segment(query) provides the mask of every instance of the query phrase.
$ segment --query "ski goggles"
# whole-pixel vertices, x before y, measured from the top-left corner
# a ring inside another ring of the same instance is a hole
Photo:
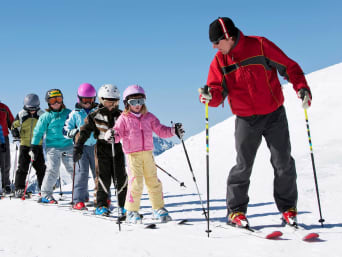
[[[110,98],[101,98],[105,101],[110,102],[114,102],[119,100],[120,99]]]
[[[48,99],[48,103],[52,105],[56,103],[60,103],[59,104],[63,103],[63,98],[59,96],[60,97],[56,97],[50,98]]]
[[[225,38],[225,34],[224,34],[216,40],[214,41],[211,42],[216,45],[219,44],[220,41]]]
[[[94,102],[94,97],[79,97],[81,103],[85,104],[90,103],[90,104]]]
[[[136,99],[131,99],[127,101],[129,105],[134,106],[140,105],[141,106],[145,104],[145,99],[143,98],[140,98]]]

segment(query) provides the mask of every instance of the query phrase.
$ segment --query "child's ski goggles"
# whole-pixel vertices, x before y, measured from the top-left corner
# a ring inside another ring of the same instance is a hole
[[[48,103],[52,105],[56,103],[56,102],[60,104],[63,103],[63,98],[61,97],[52,97],[54,98],[49,98],[48,101]]]
[[[81,103],[85,104],[89,103],[93,103],[94,101],[94,97],[79,97]]]
[[[134,106],[140,105],[141,106],[145,104],[145,99],[143,98],[140,98],[136,99],[131,99],[127,101],[129,105]]]

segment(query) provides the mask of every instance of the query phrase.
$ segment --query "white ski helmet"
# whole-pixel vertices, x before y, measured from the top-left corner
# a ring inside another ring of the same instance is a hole
[[[120,100],[120,92],[116,85],[108,84],[104,84],[106,85],[102,85],[98,91],[98,96],[100,103],[104,104],[103,103],[103,100],[107,98],[107,99],[111,99]]]

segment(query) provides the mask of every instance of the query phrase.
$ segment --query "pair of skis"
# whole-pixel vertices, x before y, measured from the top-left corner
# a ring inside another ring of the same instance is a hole
[[[267,239],[279,239],[283,236],[283,232],[279,230],[267,231],[260,229],[253,228],[248,225],[247,226],[239,227],[235,226],[231,224],[218,224],[216,227],[227,229],[232,229],[230,228],[236,229],[242,233],[260,238]],[[300,239],[307,242],[316,240],[319,238],[319,234],[315,232],[309,232],[304,228],[298,225],[299,224],[295,224],[293,225],[286,225],[285,227],[288,231],[293,233]]]

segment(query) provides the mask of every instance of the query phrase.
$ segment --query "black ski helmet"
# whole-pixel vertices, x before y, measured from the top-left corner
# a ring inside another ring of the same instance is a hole
[[[24,101],[24,109],[31,111],[35,111],[40,109],[40,101],[38,95],[34,94],[29,94],[25,96]]]
[[[62,97],[63,99],[63,95],[61,91],[62,90],[57,89],[51,89],[47,91],[45,96],[45,100],[48,104],[48,100],[49,98],[58,97]]]

